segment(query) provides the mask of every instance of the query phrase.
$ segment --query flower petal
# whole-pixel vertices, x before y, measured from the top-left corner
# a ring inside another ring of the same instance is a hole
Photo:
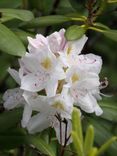
[[[48,97],[51,97],[56,95],[56,91],[58,86],[58,81],[53,79],[50,79],[48,82],[47,86],[45,87],[46,93]]]
[[[21,89],[28,90],[26,91],[36,92],[41,90],[44,89],[47,82],[48,77],[45,75],[38,74],[40,75],[38,75],[36,74],[31,73],[27,75],[22,78],[21,83]]]
[[[3,96],[3,100],[6,101],[4,103],[4,107],[9,110],[14,108],[15,107],[20,105],[21,103],[21,105],[26,103],[22,95],[23,93],[23,92],[20,88],[16,88],[14,89],[10,89],[5,92]]]
[[[50,35],[47,37],[51,51],[54,53],[57,53],[62,50],[64,46],[66,41],[64,35],[65,30],[63,29],[62,28],[59,32],[55,32]]]
[[[9,73],[18,84],[20,85],[21,81],[19,75],[19,74],[16,70],[9,68],[8,67],[8,71]]]
[[[32,39],[34,38],[28,37],[29,44],[28,47],[29,52],[32,53],[39,53],[46,50],[47,52],[48,48],[48,44],[47,40],[43,35],[39,34],[38,35],[37,33],[36,38]]]
[[[32,112],[32,108],[27,104],[25,104],[24,111],[23,110],[23,115],[22,119],[21,124],[23,128],[26,127],[31,117]]]
[[[30,120],[27,126],[27,128],[29,132],[29,133],[34,134],[32,133],[40,132],[49,127],[50,125],[50,123],[46,114],[44,113],[38,113],[38,114],[33,116]]]

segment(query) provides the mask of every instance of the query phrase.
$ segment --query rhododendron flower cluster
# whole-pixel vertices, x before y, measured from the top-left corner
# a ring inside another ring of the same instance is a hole
[[[91,113],[95,112],[96,115],[102,115],[102,110],[96,101],[101,99],[100,94],[100,87],[99,74],[101,69],[102,63],[101,57],[90,53],[85,55],[81,54],[82,49],[88,38],[84,35],[81,39],[73,41],[67,41],[64,36],[65,30],[61,29],[59,32],[55,32],[45,38],[42,34],[37,34],[35,38],[28,37],[29,44],[28,47],[28,52],[21,58],[19,60],[20,67],[18,71],[10,68],[8,70],[10,74],[15,80],[19,84],[19,88],[11,89],[7,90],[4,95],[4,107],[7,109],[12,109],[15,107],[23,106],[24,108],[22,120],[22,126],[28,129],[29,133],[33,133],[40,132],[45,129],[51,126],[55,129],[57,138],[61,144],[64,144],[65,138],[60,136],[60,124],[62,128],[62,136],[66,135],[65,134],[65,127],[67,123],[67,133],[66,137],[69,138],[70,133],[71,129],[71,115],[73,110],[73,106],[76,106],[87,113]],[[37,111],[35,115],[32,114],[33,111]],[[70,138],[68,142],[69,143],[71,142]]]

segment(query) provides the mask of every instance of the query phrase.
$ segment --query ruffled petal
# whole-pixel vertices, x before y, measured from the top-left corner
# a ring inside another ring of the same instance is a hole
[[[4,103],[4,107],[9,110],[14,108],[20,105],[22,105],[26,103],[22,95],[23,94],[23,90],[20,89],[20,88],[16,88],[14,89],[10,89],[5,92],[3,96]]]

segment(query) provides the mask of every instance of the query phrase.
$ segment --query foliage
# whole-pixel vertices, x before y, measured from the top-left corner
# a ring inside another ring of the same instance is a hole
[[[117,64],[116,45],[117,39],[116,20],[117,14],[116,10],[117,6],[117,0],[98,0],[100,1],[90,0],[87,1],[83,0],[41,0],[0,0],[0,156],[6,156],[10,155],[12,156],[19,155],[32,156],[43,155],[43,154],[52,156],[60,154],[61,148],[56,139],[53,130],[49,129],[40,134],[34,135],[29,135],[26,130],[21,128],[20,123],[22,110],[18,108],[16,110],[8,111],[4,110],[3,107],[2,95],[7,88],[11,88],[17,86],[6,71],[9,66],[13,66],[17,68],[18,65],[16,61],[16,57],[22,56],[26,53],[27,43],[27,36],[33,36],[38,33],[41,33],[47,35],[54,31],[64,27],[67,29],[66,36],[67,40],[74,40],[80,38],[85,32],[89,38],[87,45],[83,50],[83,53],[87,53],[91,51],[101,55],[104,61],[104,67],[101,74],[101,78],[106,76],[109,80],[109,87],[103,91],[105,94],[112,95],[112,97],[104,97],[100,104],[104,112],[101,117],[97,117],[83,113],[82,126],[79,118],[79,114],[73,115],[73,130],[72,135],[74,142],[74,148],[72,145],[67,147],[64,151],[64,156],[78,155],[76,153],[82,156],[84,154],[92,156],[103,154],[103,151],[114,141],[117,134],[117,82],[116,78],[117,74],[116,68]],[[106,156],[113,156],[117,155],[117,142],[114,142],[106,152]],[[48,137],[48,133],[51,133],[51,138]],[[97,147],[101,147],[98,150]]]

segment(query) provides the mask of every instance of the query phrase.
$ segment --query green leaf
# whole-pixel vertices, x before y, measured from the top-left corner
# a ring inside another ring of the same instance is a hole
[[[38,27],[49,26],[63,23],[71,20],[71,18],[65,16],[57,15],[52,15],[50,16],[38,17],[26,23],[24,23],[20,26],[26,28],[33,28],[37,27],[38,29]]]
[[[74,109],[72,115],[72,128],[74,132],[76,132],[77,135],[79,140],[80,140],[81,145],[83,145],[83,139],[82,128],[80,116],[80,111],[76,108],[74,106]]]
[[[83,150],[81,142],[79,138],[78,137],[77,133],[74,131],[71,132],[71,133],[73,141],[74,148],[76,152],[78,155],[79,156],[83,156]]]
[[[103,110],[103,114],[100,116],[103,118],[113,122],[117,122],[117,107],[116,103],[115,103],[112,101],[109,102],[111,103],[107,102],[101,102],[101,106]]]
[[[107,26],[101,23],[96,22],[95,24],[94,22],[94,26],[107,30],[109,30],[111,29]]]
[[[22,129],[13,129],[9,130],[4,133],[0,134],[0,150],[11,149],[18,147],[18,146],[26,143],[29,136],[26,135]]]
[[[20,39],[24,44],[25,45],[27,46],[28,45],[28,41],[27,37],[30,36],[30,37],[34,37],[34,35],[28,32],[18,29],[13,29],[13,31]]]
[[[55,156],[55,154],[53,150],[49,145],[50,144],[48,144],[41,139],[36,137],[30,137],[29,140],[29,142],[33,145],[40,151],[44,154],[46,154],[50,156]]]
[[[17,123],[19,123],[21,120],[22,114],[22,110],[20,109],[15,109],[11,111],[6,111],[0,114],[0,133],[5,131],[10,128],[15,127]]]
[[[4,8],[0,9],[0,11],[2,14],[3,19],[5,17],[6,17],[19,19],[23,21],[29,21],[33,19],[34,17],[31,11],[19,9],[2,9]]]
[[[93,147],[89,152],[88,156],[96,156],[98,149],[95,147]]]
[[[21,56],[25,54],[26,50],[23,44],[20,40],[12,31],[2,24],[0,24],[0,50],[7,53],[12,55]]]
[[[71,5],[76,11],[81,13],[82,12],[85,10],[84,5],[85,5],[85,1],[79,0],[69,0],[69,1]]]
[[[105,36],[111,39],[112,39],[112,40],[117,42],[117,30],[114,30],[110,29],[112,30],[107,30],[102,32]]]
[[[0,0],[0,8],[16,8],[20,6],[21,6],[21,0]]]
[[[99,145],[100,147],[101,145],[102,144],[107,141],[107,139],[111,138],[112,136],[113,138],[113,134],[110,132],[112,127],[111,126],[113,125],[108,124],[110,123],[105,120],[101,118],[97,117],[87,117],[87,121],[89,121],[88,124],[92,124],[94,126],[95,134],[95,140],[94,138],[95,143]],[[117,142],[113,143],[109,149],[108,151],[107,149],[107,153],[109,153],[109,156],[112,156],[117,155],[117,147],[116,149],[117,145]]]
[[[86,31],[86,29],[77,25],[72,25],[74,26],[70,26],[67,30],[66,29],[65,36],[68,41],[80,39],[84,34]]]
[[[32,7],[38,9],[41,13],[42,11],[43,15],[45,15],[50,14],[51,10],[52,12],[54,0],[41,0],[43,1],[37,0],[29,0],[29,4],[31,7],[32,9]]]
[[[113,142],[117,141],[117,137],[113,137],[110,139],[105,143],[101,146],[96,155],[97,156],[99,156],[103,154],[110,146]]]
[[[90,125],[87,129],[84,143],[84,149],[85,155],[88,155],[93,146],[94,138],[94,129],[92,125]]]

